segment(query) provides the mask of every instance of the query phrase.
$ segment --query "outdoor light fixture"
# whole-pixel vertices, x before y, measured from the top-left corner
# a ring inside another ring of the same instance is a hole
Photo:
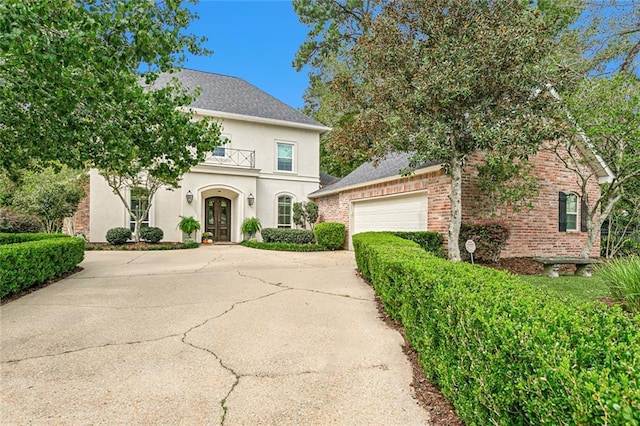
[[[186,200],[188,204],[191,204],[193,200],[194,197],[190,190],[189,190],[186,195]]]
[[[253,194],[251,192],[247,198],[247,199],[249,206],[252,206],[254,204],[255,200],[255,198]]]

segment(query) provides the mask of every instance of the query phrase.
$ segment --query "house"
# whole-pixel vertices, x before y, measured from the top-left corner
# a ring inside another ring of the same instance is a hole
[[[242,242],[241,224],[246,217],[258,217],[264,227],[292,227],[292,206],[294,202],[307,200],[307,194],[319,189],[319,136],[329,129],[243,80],[238,78],[193,70],[184,69],[170,76],[161,75],[156,84],[162,84],[172,77],[176,77],[189,89],[201,88],[201,94],[191,106],[197,116],[209,116],[219,120],[226,143],[210,153],[206,160],[185,174],[177,190],[160,189],[154,196],[150,213],[142,225],[162,228],[165,241],[182,241],[186,237],[176,228],[181,216],[192,216],[200,221],[202,228],[196,238],[203,232],[212,232],[216,241]],[[95,169],[90,174],[89,195],[79,210],[74,227],[75,232],[84,232],[91,242],[103,242],[108,229],[116,227],[133,227],[133,223],[123,204]],[[135,209],[138,201],[129,193],[129,200]]]
[[[319,206],[320,220],[345,223],[348,233],[348,246],[352,248],[350,235],[368,231],[420,231],[429,230],[441,233],[448,244],[447,235],[451,214],[451,204],[449,198],[451,182],[440,163],[428,163],[415,168],[410,176],[402,176],[399,171],[408,169],[410,155],[405,153],[394,153],[388,155],[376,165],[372,162],[363,164],[346,177],[309,195]],[[532,210],[523,209],[519,212],[510,211],[496,219],[506,220],[511,228],[511,235],[502,252],[502,257],[558,256],[579,256],[581,248],[586,239],[585,219],[581,213],[580,189],[575,174],[565,166],[551,149],[542,149],[536,155],[529,158],[534,168],[532,173],[540,179],[540,189],[532,204]],[[477,172],[474,165],[481,159],[480,154],[468,159],[463,172],[462,195],[462,221],[491,217],[491,207],[477,187]],[[611,172],[602,161],[584,144],[580,144],[580,152],[575,155],[583,156],[583,167],[589,168],[593,175],[586,186],[591,201],[600,196],[600,184],[611,179]],[[599,240],[592,250],[591,256],[599,256]],[[559,155],[568,155],[566,151]]]

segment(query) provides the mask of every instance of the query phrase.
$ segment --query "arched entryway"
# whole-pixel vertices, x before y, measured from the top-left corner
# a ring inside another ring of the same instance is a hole
[[[231,234],[230,230],[231,220],[231,200],[224,197],[217,196],[215,197],[210,197],[205,199],[205,227],[204,231],[212,233],[214,241],[219,242],[227,242],[231,240]]]

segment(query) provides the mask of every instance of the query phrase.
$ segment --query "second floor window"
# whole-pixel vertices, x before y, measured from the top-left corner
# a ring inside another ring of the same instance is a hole
[[[578,196],[572,193],[566,194],[560,191],[559,196],[559,231],[563,232],[570,231],[576,231],[578,228]]]
[[[282,171],[293,172],[293,156],[294,146],[290,144],[277,143],[277,170]]]
[[[215,147],[213,151],[212,150],[212,155],[216,157],[225,157],[226,153],[226,145],[229,144],[230,140],[229,138],[225,136],[221,136],[221,143],[219,146]]]

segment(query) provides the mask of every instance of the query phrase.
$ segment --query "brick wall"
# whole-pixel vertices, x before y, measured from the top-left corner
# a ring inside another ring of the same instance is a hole
[[[558,201],[559,192],[580,194],[580,187],[577,182],[575,173],[567,169],[552,151],[543,150],[528,159],[534,166],[534,175],[540,179],[540,189],[538,195],[532,201],[533,206],[531,210],[524,208],[518,213],[511,210],[500,212],[494,218],[506,221],[511,227],[511,235],[501,256],[506,257],[557,256],[578,256],[588,234],[580,231],[580,214],[578,210],[578,231],[559,232]],[[471,158],[465,170],[463,181],[463,221],[491,217],[491,211],[476,186],[477,173],[473,165],[481,156]],[[595,176],[589,181],[588,190],[590,200],[597,200],[600,195],[600,187]],[[590,255],[599,258],[599,237]]]
[[[90,185],[88,181],[84,186],[85,196],[80,202],[78,209],[75,215],[73,216],[72,221],[73,232],[76,233],[81,232],[85,234],[88,241],[90,241]],[[63,231],[68,233],[69,231],[66,222]]]
[[[350,221],[350,202],[359,200],[417,191],[425,191],[428,201],[428,229],[434,231],[442,233],[446,237],[450,214],[450,204],[449,200],[450,180],[441,169],[433,172],[414,175],[380,183],[368,185],[313,199],[319,206],[319,221],[330,221],[344,223],[347,229],[347,242],[350,237],[349,229]]]
[[[531,211],[524,209],[519,213],[508,211],[499,214],[497,218],[507,221],[511,227],[511,237],[502,253],[502,257],[555,256],[553,255],[578,256],[587,237],[586,233],[578,231],[558,232],[558,193],[580,193],[574,172],[567,170],[553,152],[542,151],[529,159],[534,165],[534,175],[540,178],[541,187],[538,196],[533,200],[533,207]],[[447,244],[447,234],[450,217],[450,180],[441,169],[440,171],[400,178],[385,182],[352,189],[313,199],[319,206],[319,221],[332,221],[344,223],[347,228],[347,238],[349,238],[350,206],[351,201],[422,190],[425,190],[428,198],[428,229],[442,234]],[[463,221],[491,217],[491,210],[476,186],[477,173],[473,164],[480,160],[481,156],[474,156],[468,161],[463,178]],[[588,189],[590,200],[596,200],[600,194],[600,188],[595,177],[589,182]],[[590,255],[595,257],[599,256],[599,238]]]

